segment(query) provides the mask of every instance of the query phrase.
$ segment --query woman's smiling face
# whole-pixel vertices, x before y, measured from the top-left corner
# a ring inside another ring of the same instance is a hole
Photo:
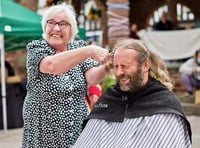
[[[67,46],[67,44],[69,41],[71,34],[71,26],[69,22],[68,18],[64,12],[62,11],[58,11],[54,13],[48,18],[48,19],[46,23],[46,28],[45,26],[46,32],[47,42],[48,42],[50,46],[51,46],[56,50],[66,50]]]

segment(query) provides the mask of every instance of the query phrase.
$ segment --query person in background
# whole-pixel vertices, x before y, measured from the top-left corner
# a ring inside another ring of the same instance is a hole
[[[187,60],[180,66],[179,71],[181,74],[181,76],[180,77],[187,91],[187,94],[185,95],[191,95],[193,94],[193,90],[196,89],[200,88],[200,49],[197,49],[193,57],[188,59],[189,60]]]
[[[14,69],[9,62],[5,60],[5,66],[4,70],[5,74],[4,72],[5,76],[6,82],[7,80],[7,78],[15,75],[15,73]],[[1,64],[0,66],[0,81],[1,79]]]
[[[154,30],[164,31],[173,30],[173,23],[169,20],[168,19],[168,13],[164,11],[162,14],[162,15],[159,22],[155,24],[153,28],[154,28]]]
[[[113,70],[117,80],[117,84],[110,86],[100,97],[86,121],[83,131],[73,147],[74,148],[91,148],[89,147],[117,148],[174,148],[178,147],[189,148],[191,147],[191,126],[185,115],[180,103],[175,95],[172,91],[173,83],[168,73],[167,68],[163,60],[159,56],[152,52],[140,40],[128,39],[119,41],[115,46],[114,51]]]
[[[137,23],[136,25],[135,23],[131,25],[130,30],[130,38],[136,39],[140,39],[140,38],[137,32],[138,32],[138,28]]]
[[[52,147],[59,148],[70,148],[75,142],[82,130],[82,126],[83,120],[87,117],[88,113],[87,106],[84,98],[87,91],[87,86],[97,84],[102,81],[106,73],[107,66],[106,63],[109,57],[108,50],[95,45],[87,45],[85,41],[79,40],[74,40],[75,37],[78,31],[77,27],[76,16],[73,7],[64,3],[63,5],[56,5],[49,8],[43,16],[42,21],[43,39],[30,41],[27,45],[27,61],[26,65],[27,69],[27,94],[24,101],[23,112],[23,118],[24,122],[23,131],[23,137],[22,148],[48,148]]]
[[[14,76],[15,74],[14,68],[13,68],[9,62],[5,61],[5,68],[7,69],[8,75],[9,76]]]

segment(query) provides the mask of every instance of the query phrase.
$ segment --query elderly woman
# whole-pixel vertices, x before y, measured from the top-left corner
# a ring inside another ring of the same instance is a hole
[[[87,91],[87,85],[97,84],[102,80],[106,73],[107,68],[105,63],[108,58],[108,50],[94,45],[90,45],[86,46],[86,42],[82,41],[73,41],[77,33],[77,25],[73,8],[68,5],[58,5],[50,8],[43,17],[42,21],[43,35],[43,39],[39,40],[35,40],[27,44],[27,94],[25,98],[23,110],[24,125],[23,130],[23,139],[22,148],[41,148],[45,147],[65,148],[71,147],[75,142],[81,132],[83,120],[86,118],[88,112],[84,98]]]

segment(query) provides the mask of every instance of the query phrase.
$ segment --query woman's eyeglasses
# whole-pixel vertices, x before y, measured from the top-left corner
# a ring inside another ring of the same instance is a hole
[[[67,26],[71,26],[71,24],[65,21],[55,22],[57,21],[51,20],[47,20],[47,24],[50,28],[54,28],[57,24],[59,27],[59,28],[63,29],[69,27]]]

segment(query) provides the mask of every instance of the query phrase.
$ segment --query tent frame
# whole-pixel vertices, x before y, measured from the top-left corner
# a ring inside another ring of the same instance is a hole
[[[5,57],[4,42],[4,35],[2,34],[0,34],[0,40],[2,44],[0,45],[3,47],[0,47],[1,59],[1,87],[2,101],[3,117],[3,126],[4,132],[7,132],[7,108],[6,103],[7,105],[6,100],[6,87],[5,72]]]

